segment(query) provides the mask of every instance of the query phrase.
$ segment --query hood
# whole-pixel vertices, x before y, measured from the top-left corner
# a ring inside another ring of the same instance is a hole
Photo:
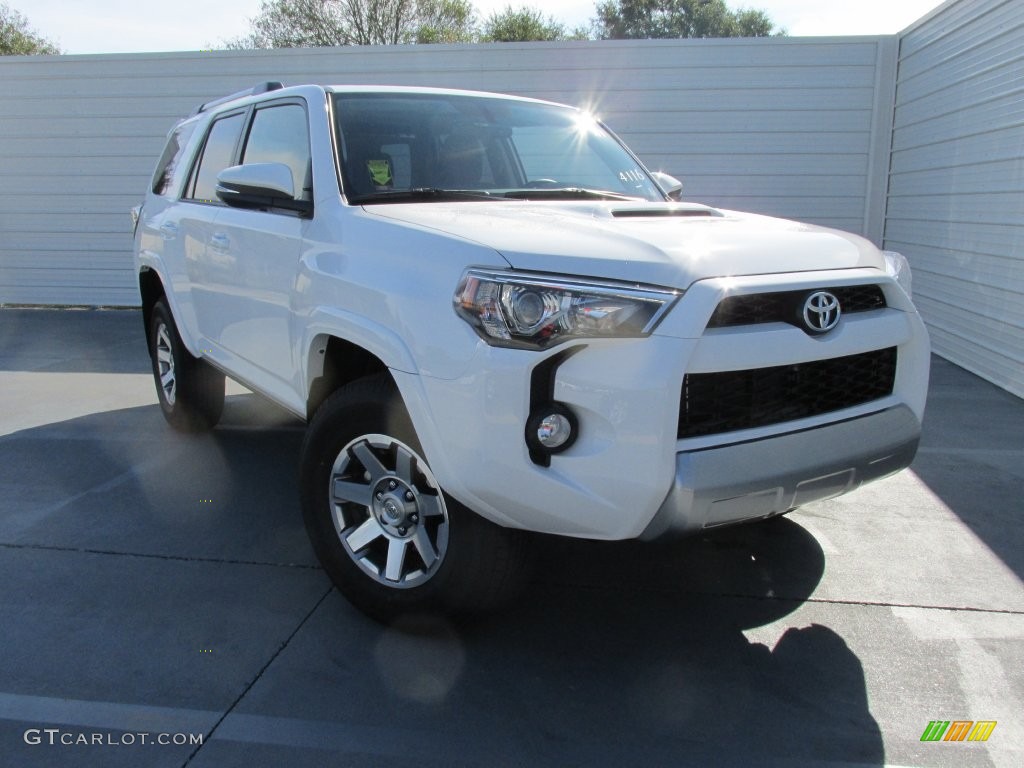
[[[619,280],[685,289],[698,280],[715,277],[870,267],[885,269],[881,254],[869,241],[849,233],[772,217],[714,209],[691,203],[500,201],[480,202],[385,204],[365,206],[366,213],[470,240],[495,250],[515,269]]]

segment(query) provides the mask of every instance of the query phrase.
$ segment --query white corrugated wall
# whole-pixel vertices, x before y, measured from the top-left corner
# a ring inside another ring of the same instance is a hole
[[[1019,0],[955,0],[918,22],[901,36],[885,238],[886,247],[906,253],[913,266],[916,302],[928,324],[935,352],[1024,397],[1024,3]]]
[[[131,266],[128,209],[139,201],[170,125],[201,102],[265,80],[431,85],[495,90],[591,106],[653,167],[683,178],[688,199],[811,221],[862,233],[880,241],[897,41],[893,37],[627,41],[316,49],[279,51],[0,58],[0,303],[132,305],[138,302]]]

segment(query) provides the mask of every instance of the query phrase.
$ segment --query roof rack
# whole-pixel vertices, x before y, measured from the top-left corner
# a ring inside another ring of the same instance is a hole
[[[200,104],[192,114],[194,116],[216,106],[245,97],[261,94],[281,89],[285,86],[279,81],[269,81],[257,84],[251,87],[211,101]]]

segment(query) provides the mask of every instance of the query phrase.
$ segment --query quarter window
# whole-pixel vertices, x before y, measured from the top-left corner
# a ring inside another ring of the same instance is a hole
[[[169,137],[166,146],[158,164],[153,179],[152,190],[155,194],[171,198],[180,188],[185,169],[182,165],[184,151],[194,131],[196,123],[192,122],[175,128]]]

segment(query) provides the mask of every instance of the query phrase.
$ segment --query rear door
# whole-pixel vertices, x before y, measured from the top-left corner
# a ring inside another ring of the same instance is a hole
[[[216,347],[224,329],[224,317],[237,311],[224,306],[225,301],[232,301],[233,292],[229,288],[235,278],[233,265],[220,254],[209,252],[214,232],[214,223],[221,210],[227,207],[217,197],[215,191],[217,174],[225,168],[235,164],[248,109],[239,109],[220,116],[211,123],[183,194],[175,235],[180,242],[183,255],[185,285],[175,287],[178,294],[187,289],[192,301],[196,337],[202,352],[223,365],[224,357]]]

